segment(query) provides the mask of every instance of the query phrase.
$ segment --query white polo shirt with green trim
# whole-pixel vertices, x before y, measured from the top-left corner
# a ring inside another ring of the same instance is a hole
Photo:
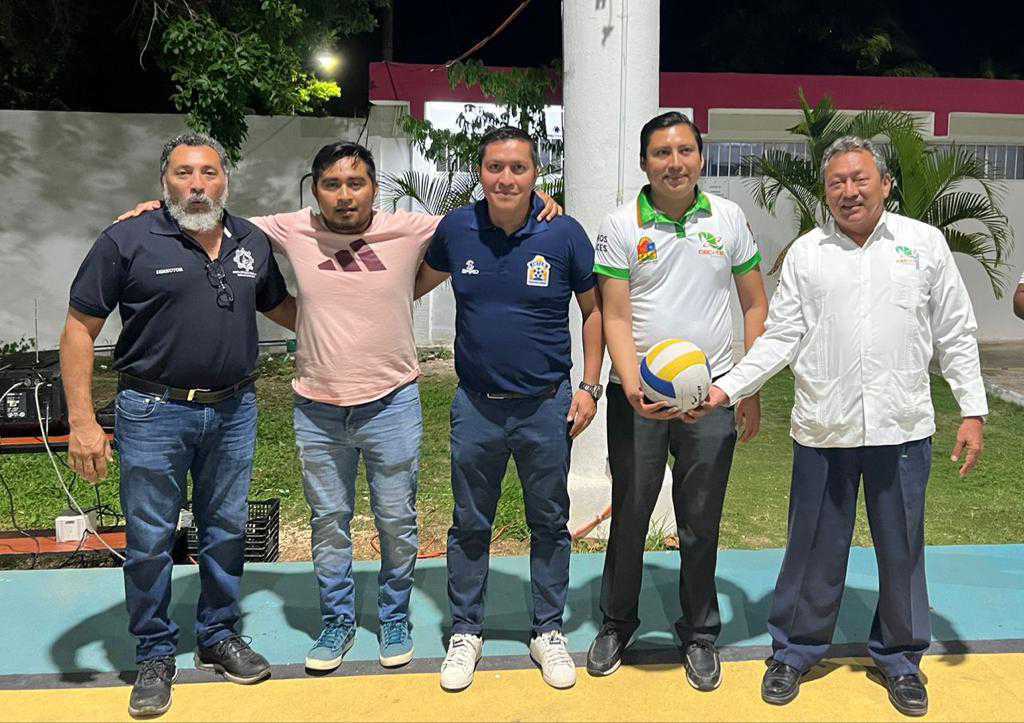
[[[743,212],[737,204],[724,198],[698,190],[694,203],[678,222],[656,209],[650,201],[650,188],[646,185],[635,200],[623,205],[606,217],[596,238],[595,274],[629,281],[633,334],[639,358],[660,341],[674,337],[691,341],[706,353],[713,378],[725,374],[733,366],[730,300],[733,277],[751,272],[762,260]],[[613,368],[610,380],[620,382]]]

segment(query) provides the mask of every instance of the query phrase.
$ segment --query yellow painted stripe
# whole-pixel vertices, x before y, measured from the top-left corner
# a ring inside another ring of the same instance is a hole
[[[647,356],[648,364],[653,364],[660,353],[666,348],[680,341],[677,339],[670,339],[660,342],[648,351]]]
[[[723,685],[713,693],[697,692],[686,683],[681,665],[624,666],[612,676],[595,679],[579,668],[577,684],[569,690],[556,690],[544,684],[539,669],[477,671],[471,688],[455,694],[440,690],[437,673],[270,680],[255,686],[239,686],[228,683],[174,685],[172,709],[158,721],[366,721],[389,720],[416,721],[605,721],[614,715],[616,721],[907,721],[889,703],[885,687],[868,677],[870,662],[862,659],[837,659],[815,667],[803,682],[797,699],[785,706],[770,706],[760,699],[759,687],[766,666],[760,661],[723,663]],[[926,721],[1018,721],[1024,706],[1024,654],[928,655],[922,666],[928,681],[930,708]],[[66,721],[127,720],[128,685],[118,687],[0,692],[0,720]]]
[[[679,357],[658,370],[657,375],[662,378],[668,380],[672,379],[683,370],[693,365],[702,365],[706,364],[706,355],[700,350],[690,352]]]

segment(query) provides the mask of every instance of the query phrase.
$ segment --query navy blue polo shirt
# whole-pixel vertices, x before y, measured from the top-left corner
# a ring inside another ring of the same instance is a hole
[[[539,396],[567,377],[572,364],[568,312],[572,294],[586,292],[596,285],[592,272],[595,252],[583,228],[573,219],[565,215],[548,222],[538,222],[536,216],[544,206],[534,194],[526,225],[509,236],[490,221],[486,200],[453,211],[441,220],[425,258],[430,267],[450,274],[456,302],[455,365],[461,385],[478,392],[506,392]]]
[[[232,304],[217,305],[218,293],[207,274],[208,255],[197,242],[186,234],[164,208],[108,227],[95,242],[78,271],[70,290],[70,306],[88,316],[105,318],[118,307],[123,327],[115,346],[113,368],[127,374],[174,387],[218,389],[235,384],[253,372],[258,360],[257,311],[271,310],[287,298],[287,289],[265,234],[249,221],[224,213],[224,233],[218,260],[235,300]]]

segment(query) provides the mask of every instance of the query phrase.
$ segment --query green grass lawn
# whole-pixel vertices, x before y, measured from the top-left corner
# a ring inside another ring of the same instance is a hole
[[[1021,432],[1024,428],[1024,409],[993,399],[986,431],[986,450],[981,464],[967,479],[960,479],[949,457],[958,422],[957,407],[944,381],[936,377],[932,386],[938,425],[928,500],[926,535],[928,544],[966,544],[1024,542],[1024,526],[1020,514],[1020,501],[1024,492]],[[737,449],[722,522],[721,546],[728,548],[782,547],[785,543],[792,444],[788,434],[793,381],[787,370],[772,380],[762,392],[762,432],[756,440]],[[283,525],[303,525],[308,517],[294,444],[290,383],[291,365],[286,359],[266,358],[258,386],[260,418],[251,498],[280,497]],[[422,549],[431,550],[442,547],[452,508],[449,480],[449,406],[457,379],[446,362],[433,362],[421,384],[425,428],[418,503],[422,521]],[[66,507],[46,455],[11,455],[0,457],[0,472],[12,491],[19,524],[25,528],[52,528],[54,518]],[[522,514],[522,495],[513,465],[509,466],[496,524],[508,551],[523,551],[529,535]],[[354,532],[372,530],[367,487],[360,473]],[[117,505],[116,464],[99,490],[101,501]],[[854,544],[871,544],[862,501]],[[97,399],[109,398],[113,386],[110,374],[97,373]],[[83,506],[95,504],[94,491],[79,481],[74,492]],[[0,528],[12,529],[5,493],[0,493]]]

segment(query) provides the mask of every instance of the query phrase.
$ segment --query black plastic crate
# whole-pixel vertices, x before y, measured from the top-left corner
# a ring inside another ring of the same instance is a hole
[[[250,562],[273,562],[278,559],[279,547],[279,538],[280,502],[278,497],[262,501],[252,500],[248,501],[248,516],[245,532],[245,561]],[[187,528],[187,554],[194,559],[198,554],[198,529],[194,519],[192,524]],[[187,503],[186,508],[191,510],[191,504]]]

